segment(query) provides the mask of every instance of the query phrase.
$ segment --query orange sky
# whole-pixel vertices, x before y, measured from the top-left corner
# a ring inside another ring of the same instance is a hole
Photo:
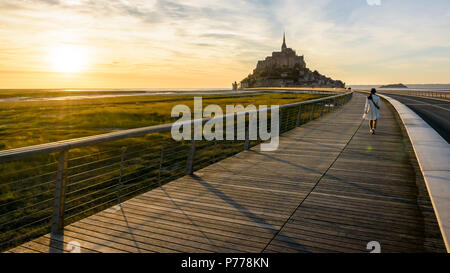
[[[450,5],[448,1],[370,1],[358,0],[344,1],[229,1],[195,0],[176,1],[160,0],[29,0],[25,1],[1,0],[0,5],[0,88],[185,88],[230,87],[232,82],[241,80],[255,67],[256,62],[280,47],[283,30],[287,31],[287,44],[304,57],[309,68],[350,84],[419,83],[450,83]]]

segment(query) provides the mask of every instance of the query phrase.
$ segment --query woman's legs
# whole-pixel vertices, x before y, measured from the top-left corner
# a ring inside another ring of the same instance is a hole
[[[369,120],[369,122],[370,132],[373,133],[376,126],[376,120]]]

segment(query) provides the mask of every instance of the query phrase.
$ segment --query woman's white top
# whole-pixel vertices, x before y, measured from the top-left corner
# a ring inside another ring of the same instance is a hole
[[[363,117],[364,118],[368,120],[377,120],[379,117],[379,109],[373,104],[376,103],[380,108],[380,99],[377,95],[373,94],[372,96],[372,100],[370,100],[367,98],[366,97],[366,102],[364,110],[365,113],[368,113],[366,114],[364,114]]]

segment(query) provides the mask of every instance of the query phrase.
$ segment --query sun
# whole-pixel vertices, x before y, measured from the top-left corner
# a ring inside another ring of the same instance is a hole
[[[80,47],[69,45],[62,45],[56,47],[52,49],[51,54],[51,59],[53,71],[57,72],[72,73],[80,72],[83,70],[86,63],[86,53],[84,49]]]

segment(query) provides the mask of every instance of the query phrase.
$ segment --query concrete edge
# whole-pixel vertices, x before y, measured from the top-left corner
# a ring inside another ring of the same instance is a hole
[[[392,105],[399,115],[404,125],[409,137],[421,170],[437,219],[446,248],[448,253],[450,253],[450,145],[429,125],[413,111],[410,108],[396,100],[385,95],[378,94]]]

